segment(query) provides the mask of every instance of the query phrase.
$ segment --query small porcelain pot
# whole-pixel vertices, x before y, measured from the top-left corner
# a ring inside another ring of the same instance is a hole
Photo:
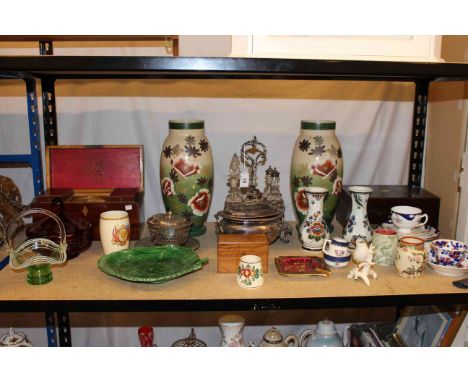
[[[327,265],[331,268],[337,269],[346,267],[349,263],[352,257],[352,253],[349,247],[349,243],[345,239],[337,237],[333,237],[332,239],[326,239],[323,246],[322,250],[324,255],[324,260]]]
[[[424,248],[424,240],[414,237],[404,237],[400,239],[400,244],[397,249],[397,253],[395,257],[395,266],[401,277],[419,278],[426,264],[426,254]]]
[[[435,264],[439,265],[448,266],[456,266],[461,265],[464,261],[468,259],[468,246],[464,243],[459,241],[439,239],[431,242],[429,246],[429,253],[430,261]]]
[[[391,219],[393,223],[398,229],[401,233],[407,233],[411,232],[411,229],[423,226],[427,223],[428,219],[428,214],[423,214],[421,209],[415,207],[407,206],[395,206],[391,208]]]
[[[391,229],[378,228],[374,231],[372,239],[372,243],[374,247],[375,254],[373,260],[376,265],[390,266],[394,264],[394,260],[396,253],[398,245],[398,241],[397,232]]]
[[[343,342],[341,336],[337,332],[335,326],[333,322],[329,320],[323,320],[318,323],[316,330],[310,329],[304,331],[301,335],[299,341],[299,346],[304,347],[344,347]]]
[[[256,288],[261,287],[264,283],[264,275],[263,275],[261,259],[259,256],[247,254],[241,257],[238,268],[237,277],[237,281],[238,285],[244,288]]]
[[[104,252],[106,254],[129,248],[130,238],[130,225],[128,213],[124,211],[113,210],[115,211],[107,211],[100,214],[100,237]]]
[[[297,337],[291,334],[284,339],[282,335],[277,328],[273,327],[267,331],[264,335],[262,340],[259,344],[258,347],[288,347],[291,342],[293,346],[297,347],[299,343]]]

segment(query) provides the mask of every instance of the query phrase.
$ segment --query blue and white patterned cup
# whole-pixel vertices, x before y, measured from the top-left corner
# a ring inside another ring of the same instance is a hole
[[[325,263],[331,268],[337,269],[346,267],[349,263],[352,257],[352,253],[349,247],[349,242],[342,238],[336,237],[331,238],[333,239],[326,239],[322,248]]]
[[[401,233],[410,233],[411,229],[423,226],[427,223],[428,219],[428,214],[423,214],[421,209],[415,207],[407,206],[395,206],[391,208],[391,219],[393,223],[398,229]]]
[[[431,242],[428,249],[429,261],[434,264],[446,266],[460,266],[468,257],[468,246],[464,243],[459,241],[453,240],[438,239]]]

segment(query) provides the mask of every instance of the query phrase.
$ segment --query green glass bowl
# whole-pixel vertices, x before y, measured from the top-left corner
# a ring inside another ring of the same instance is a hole
[[[200,259],[196,253],[190,248],[172,245],[156,247],[138,247],[123,250],[104,255],[99,258],[97,264],[98,268],[105,273],[127,281],[145,283],[163,283],[201,269],[208,262],[208,258]]]

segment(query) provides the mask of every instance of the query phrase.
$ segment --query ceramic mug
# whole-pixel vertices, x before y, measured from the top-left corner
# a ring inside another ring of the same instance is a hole
[[[237,281],[238,285],[244,288],[257,288],[262,286],[264,282],[264,278],[262,268],[261,258],[258,256],[250,254],[246,254],[240,258],[237,274]]]
[[[430,262],[438,265],[449,266],[457,266],[465,261],[468,257],[468,246],[464,243],[459,241],[453,240],[449,240],[440,239],[430,242],[428,250],[429,257]]]
[[[374,231],[372,239],[372,243],[374,247],[375,252],[373,260],[376,265],[380,265],[387,266],[394,265],[394,259],[397,251],[398,241],[397,232],[391,229],[378,228]]]
[[[400,244],[397,249],[397,253],[395,257],[395,266],[401,277],[419,278],[426,264],[426,254],[424,248],[424,240],[416,237],[402,237],[400,240]]]
[[[391,208],[391,219],[393,223],[398,229],[401,233],[407,233],[411,232],[411,229],[423,226],[427,223],[428,219],[428,214],[422,214],[422,210],[418,208],[409,206],[395,206]]]
[[[342,238],[336,237],[331,238],[333,239],[326,239],[322,248],[325,263],[331,268],[335,268],[337,269],[346,267],[349,263],[351,259],[352,254],[350,249],[348,241]]]
[[[130,241],[130,225],[128,213],[125,211],[114,210],[112,211],[108,211],[101,213],[100,218],[100,226],[99,226],[101,242],[103,247],[104,253],[107,254],[128,248]]]

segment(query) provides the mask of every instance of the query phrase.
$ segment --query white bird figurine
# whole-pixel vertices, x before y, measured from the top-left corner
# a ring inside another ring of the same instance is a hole
[[[355,263],[354,267],[346,278],[355,280],[360,278],[364,281],[367,286],[370,286],[369,275],[376,279],[377,275],[375,271],[370,268],[375,264],[372,262],[374,254],[374,247],[372,244],[368,247],[365,240],[359,237],[356,241],[356,247],[354,251],[353,258]]]

